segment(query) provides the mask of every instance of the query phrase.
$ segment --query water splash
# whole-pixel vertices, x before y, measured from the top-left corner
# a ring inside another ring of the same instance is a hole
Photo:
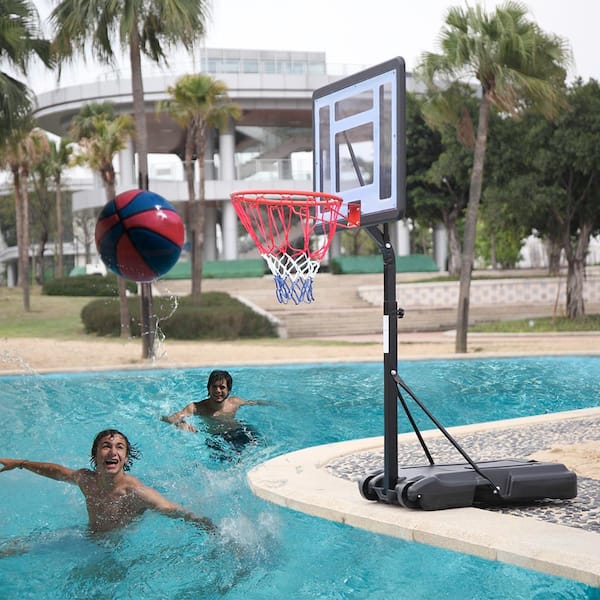
[[[37,372],[31,367],[27,361],[16,352],[9,350],[3,350],[0,354],[0,363],[7,365],[15,365],[18,367],[14,370],[19,370],[27,374],[37,374]]]

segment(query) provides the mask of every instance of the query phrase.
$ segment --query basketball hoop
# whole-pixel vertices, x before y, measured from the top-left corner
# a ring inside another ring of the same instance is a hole
[[[328,249],[341,217],[340,210],[343,200],[336,195],[314,192],[271,190],[252,190],[232,193],[231,200],[237,215],[268,265],[274,277],[277,301],[286,304],[291,300],[297,305],[302,302],[311,303],[314,299],[312,290],[313,280]]]

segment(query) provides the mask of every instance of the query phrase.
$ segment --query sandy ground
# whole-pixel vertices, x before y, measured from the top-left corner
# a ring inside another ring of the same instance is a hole
[[[229,368],[242,365],[338,362],[383,361],[383,340],[375,336],[366,338],[330,338],[315,340],[274,340],[219,342],[184,342],[165,340],[157,345],[154,360],[143,359],[141,340],[115,340],[95,339],[71,341],[30,338],[0,339],[0,374],[37,372],[134,368],[211,367]],[[403,334],[399,336],[398,359],[442,358],[566,354],[589,354],[600,355],[600,334],[568,335],[549,334],[543,335],[498,335],[470,334],[469,339],[469,353],[458,355],[454,353],[454,336],[452,332]],[[560,462],[580,475],[600,479],[600,444],[595,441],[567,446],[551,448],[532,457],[538,460]]]
[[[188,342],[165,340],[157,344],[154,360],[142,359],[142,344],[140,339],[125,340],[92,338],[74,341],[31,338],[0,339],[0,373],[15,372],[135,368],[156,368],[217,366],[225,368],[237,365],[276,364],[301,362],[380,361],[383,357],[383,339],[379,336],[309,339],[282,339],[221,342]],[[600,333],[585,334],[505,335],[470,334],[468,340],[469,353],[457,355],[454,351],[454,332],[412,333],[399,335],[398,354],[399,359],[482,357],[496,355],[600,354]]]

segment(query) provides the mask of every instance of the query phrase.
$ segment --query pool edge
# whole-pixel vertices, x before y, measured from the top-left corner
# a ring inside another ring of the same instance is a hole
[[[365,500],[360,495],[356,483],[333,475],[325,466],[339,457],[382,448],[383,437],[374,437],[312,447],[278,456],[251,469],[248,474],[249,485],[254,494],[267,501],[322,518],[382,534],[440,547],[571,579],[595,587],[600,587],[600,534],[558,524],[472,508],[462,508],[437,511],[419,511]],[[508,427],[522,428],[542,423],[587,417],[600,418],[600,407],[449,428],[453,434],[490,431]],[[414,433],[399,435],[399,442],[414,438]],[[437,437],[438,431],[423,432],[428,437]]]

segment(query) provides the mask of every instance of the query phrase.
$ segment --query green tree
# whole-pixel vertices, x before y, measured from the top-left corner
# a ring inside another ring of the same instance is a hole
[[[229,99],[227,87],[224,83],[209,76],[199,74],[183,76],[172,86],[167,89],[171,98],[158,104],[158,110],[166,110],[180,126],[184,127],[186,134],[184,164],[188,189],[188,200],[189,220],[188,229],[192,250],[192,301],[199,306],[201,299],[201,290],[204,244],[205,202],[205,157],[208,131],[213,127],[228,128],[232,120],[239,119],[242,110]],[[196,196],[193,157],[197,155],[200,177],[198,194]]]
[[[490,120],[490,136],[495,142],[489,146],[486,155],[486,183],[482,201],[483,217],[485,224],[482,232],[493,237],[494,241],[478,240],[477,249],[488,248],[489,252],[486,256],[494,265],[494,253],[499,264],[508,265],[517,260],[517,252],[522,248],[522,242],[517,249],[517,242],[532,234],[542,239],[546,246],[550,275],[558,275],[561,243],[546,207],[547,203],[545,185],[536,169],[532,165],[532,159],[538,152],[542,140],[538,138],[536,132],[538,122],[545,128],[548,122],[542,117],[530,111],[525,111],[520,119],[509,119],[497,114]],[[497,247],[500,240],[505,247]]]
[[[50,49],[50,43],[41,37],[39,18],[38,14],[33,3],[26,0],[3,0],[0,4],[0,64],[8,65],[25,76],[29,62],[33,57],[38,57],[48,68],[53,66]],[[23,83],[6,71],[0,69],[0,146],[12,132],[14,128],[18,127],[22,119],[26,119],[32,110],[33,98],[31,90]]]
[[[3,0],[0,4],[0,154],[10,153],[8,146],[10,138],[19,130],[26,129],[33,105],[33,95],[30,89],[6,69],[6,66],[14,72],[26,74],[29,62],[32,58],[37,57],[48,67],[53,66],[49,42],[41,37],[39,17],[33,3],[27,0]]]
[[[117,115],[112,104],[108,103],[91,103],[82,107],[79,114],[74,117],[70,131],[71,135],[78,143],[82,150],[79,158],[91,168],[100,174],[105,190],[107,203],[116,196],[116,176],[113,161],[115,154],[126,147],[127,141],[134,132],[134,124],[132,118],[128,115]],[[130,318],[126,293],[126,283],[123,277],[117,276],[118,281],[120,304],[121,337],[130,337]]]
[[[202,0],[131,0],[127,2],[119,2],[103,0],[61,0],[49,16],[55,32],[54,42],[61,60],[68,60],[77,55],[85,55],[88,50],[99,60],[108,64],[115,64],[115,43],[122,51],[128,51],[131,74],[136,147],[138,158],[138,186],[142,189],[148,189],[148,144],[141,59],[143,54],[156,63],[166,62],[165,50],[181,44],[190,51],[203,34],[208,4]],[[152,324],[152,308],[151,285],[145,282],[141,285],[143,358],[154,358],[154,332]]]
[[[43,285],[45,264],[44,257],[47,241],[54,239],[54,277],[64,277],[63,252],[65,221],[66,216],[63,209],[63,202],[62,175],[64,170],[70,163],[73,151],[73,144],[63,138],[56,143],[50,139],[48,153],[43,156],[41,161],[35,165],[32,174],[32,178],[35,194],[32,198],[31,208],[32,226],[31,231],[33,236],[37,236],[38,241],[37,246],[36,277],[37,282]]]
[[[67,139],[61,138],[57,144],[52,143],[50,146],[50,152],[45,161],[43,166],[49,177],[51,177],[54,183],[55,197],[55,212],[56,224],[55,247],[56,277],[61,279],[64,275],[64,225],[63,202],[62,176],[66,167],[70,166],[73,156],[73,146]]]
[[[540,228],[550,220],[550,229],[558,232],[568,265],[566,292],[566,313],[569,318],[576,319],[585,317],[583,290],[585,275],[585,263],[591,236],[600,233],[600,147],[598,143],[600,136],[600,85],[593,79],[585,84],[579,79],[568,90],[569,109],[562,112],[559,118],[553,123],[540,121],[536,132],[537,152],[531,152],[530,165],[535,169],[544,185],[544,197],[540,201]]]
[[[459,83],[453,83],[447,88],[425,96],[421,109],[425,125],[438,131],[441,149],[438,156],[422,176],[422,182],[427,186],[428,194],[417,199],[415,207],[420,219],[427,215],[431,227],[441,220],[448,233],[448,271],[450,275],[459,275],[462,255],[459,231],[464,221],[464,213],[468,202],[469,184],[469,176],[472,168],[474,139],[472,127],[472,117],[477,112],[472,87]]]
[[[566,66],[571,58],[566,42],[557,36],[546,34],[534,23],[526,19],[527,11],[523,4],[508,1],[488,16],[481,6],[449,9],[440,37],[441,53],[424,53],[419,70],[427,84],[435,89],[439,78],[443,79],[442,84],[463,80],[478,80],[481,94],[476,132],[462,252],[455,350],[460,353],[467,351],[467,338],[471,276],[475,257],[475,243],[478,212],[482,189],[490,113],[492,106],[509,115],[518,115],[525,104],[535,107],[547,116],[555,116],[563,101],[562,94]]]
[[[23,289],[23,307],[26,312],[30,312],[30,276],[29,257],[30,245],[29,222],[29,195],[28,180],[32,168],[41,161],[43,156],[49,152],[48,139],[45,133],[31,125],[32,121],[29,121],[30,126],[25,128],[25,121],[22,121],[22,128],[14,129],[4,148],[3,161],[9,168],[12,174],[14,190],[18,253],[18,283]]]

